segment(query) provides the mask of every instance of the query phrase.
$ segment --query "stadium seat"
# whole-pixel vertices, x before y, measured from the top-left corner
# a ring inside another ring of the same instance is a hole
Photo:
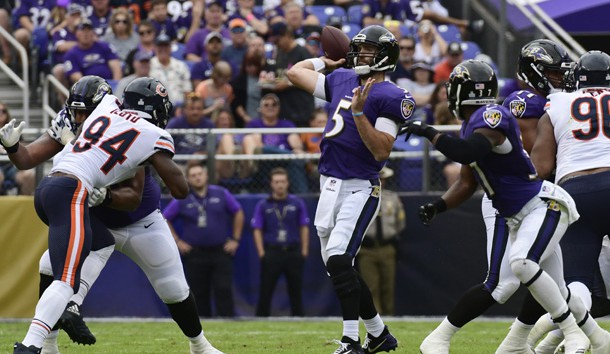
[[[336,6],[331,6],[313,5],[307,7],[307,11],[314,15],[318,18],[320,23],[322,26],[326,25],[328,20],[331,16],[336,17],[340,17],[342,22],[343,23],[347,23],[347,15],[345,11],[342,7]]]
[[[112,91],[115,92],[118,86],[118,80],[115,80],[110,79],[106,80],[111,87]]]
[[[181,43],[173,43],[171,49],[171,54],[173,58],[183,61],[185,60],[185,44]]]
[[[350,6],[347,11],[347,15],[348,21],[351,24],[356,24],[360,26],[362,26],[362,5],[358,4],[357,4]]]
[[[464,53],[464,60],[470,59],[474,59],[477,55],[481,53],[481,50],[477,43],[470,41],[466,41],[461,43],[461,46]]]
[[[359,25],[351,23],[350,23],[342,26],[342,30],[351,40],[361,29],[361,27]]]
[[[461,42],[462,40],[461,33],[458,27],[454,25],[450,25],[442,24],[441,25],[437,25],[437,30],[438,32],[444,40],[448,43],[454,41]]]
[[[404,37],[412,37],[416,39],[416,41],[418,40],[414,28],[404,24],[401,24],[399,27],[401,35]]]

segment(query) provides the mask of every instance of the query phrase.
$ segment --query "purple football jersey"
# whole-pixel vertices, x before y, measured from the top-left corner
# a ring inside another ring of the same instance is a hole
[[[376,19],[391,20],[397,20],[402,22],[405,20],[410,20],[418,23],[422,18],[423,14],[423,10],[419,3],[419,7],[416,1],[412,5],[410,0],[389,0],[384,7],[379,0],[364,0],[362,7],[362,17],[371,17]]]
[[[51,10],[56,6],[56,0],[21,0],[16,2],[16,8],[13,12],[13,17],[16,21],[15,23],[19,28],[19,18],[25,16],[30,19],[35,27],[46,27],[51,19]]]
[[[502,105],[510,111],[515,118],[520,119],[525,119],[529,118],[538,119],[545,113],[545,106],[548,100],[544,97],[529,90],[520,90],[514,92],[507,96]]]
[[[351,105],[353,90],[360,84],[359,77],[352,69],[338,69],[326,76],[325,85],[326,100],[330,103],[329,108],[330,116],[324,130],[324,137],[321,143],[321,156],[319,164],[319,173],[342,179],[378,179],[378,173],[384,165],[386,161],[376,161],[372,154],[365,145],[360,136],[352,116]],[[373,127],[378,117],[388,118],[399,124],[411,118],[416,106],[413,98],[409,92],[388,81],[373,84],[364,106],[364,113]]]
[[[75,72],[81,72],[83,76],[88,75],[96,75],[108,80],[113,78],[108,62],[114,59],[118,59],[118,57],[114,51],[107,43],[101,41],[97,41],[89,49],[83,49],[77,46],[75,46],[65,53],[65,63],[66,75],[68,76]]]
[[[505,135],[512,147],[510,152],[502,154],[493,151],[470,165],[475,172],[475,176],[494,206],[503,217],[510,217],[516,213],[541,190],[542,181],[537,178],[535,169],[529,157],[524,150],[521,141],[518,123],[511,113],[503,106],[493,104],[482,107],[473,113],[468,121],[464,121],[461,130],[461,137],[466,140],[476,129],[486,128],[498,131]]]

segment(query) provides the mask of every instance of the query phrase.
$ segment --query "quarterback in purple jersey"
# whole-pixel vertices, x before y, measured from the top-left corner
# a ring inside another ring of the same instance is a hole
[[[324,57],[305,60],[297,63],[287,72],[287,76],[294,85],[330,103],[331,116],[324,130],[319,165],[321,192],[316,212],[315,223],[320,240],[322,257],[341,304],[343,316],[343,335],[335,354],[350,353],[374,353],[393,350],[398,346],[397,340],[390,333],[375,308],[369,288],[353,266],[354,259],[360,248],[365,232],[378,214],[380,194],[379,172],[387,160],[398,132],[398,125],[410,119],[415,108],[415,102],[409,92],[384,79],[387,72],[394,70],[399,53],[398,42],[392,33],[381,26],[373,25],[363,29],[350,41],[350,51],[345,59],[334,61]],[[358,335],[359,316],[363,319],[367,334],[362,347]],[[323,70],[333,71],[324,75]],[[349,68],[337,68],[345,64]]]
[[[404,132],[425,137],[431,141],[437,149],[448,157],[463,164],[459,179],[441,198],[420,208],[420,217],[427,225],[438,213],[457,206],[473,194],[479,184],[500,216],[506,218],[505,231],[510,240],[509,262],[511,271],[559,325],[566,338],[565,345],[566,353],[578,353],[586,351],[590,341],[577,324],[575,315],[592,326],[598,325],[586,315],[586,310],[579,299],[570,296],[562,276],[559,242],[568,226],[579,218],[574,201],[567,192],[552,183],[538,179],[532,163],[522,146],[517,121],[507,109],[494,103],[498,92],[496,75],[488,64],[474,60],[468,60],[455,67],[450,76],[447,92],[450,111],[463,121],[459,139],[441,133],[424,123],[407,122]],[[522,353],[532,353],[531,348],[519,348]],[[508,352],[508,346],[497,351]],[[427,352],[438,352],[431,348]]]

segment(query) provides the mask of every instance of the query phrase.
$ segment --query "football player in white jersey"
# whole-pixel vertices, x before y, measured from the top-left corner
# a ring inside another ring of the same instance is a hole
[[[537,136],[532,152],[532,160],[540,177],[547,178],[556,169],[555,181],[571,195],[577,205],[582,218],[569,227],[561,242],[564,262],[564,277],[573,294],[581,298],[587,308],[591,308],[591,296],[595,275],[599,266],[598,261],[604,236],[610,234],[607,203],[610,196],[610,113],[610,56],[600,51],[589,51],[581,56],[575,65],[573,75],[576,91],[569,93],[556,93],[549,96],[550,108],[538,123]],[[593,353],[610,353],[610,335],[606,332],[600,332],[591,324],[580,327],[590,338],[595,350],[595,341],[599,341],[598,348]]]
[[[157,81],[153,92],[157,92],[159,99],[152,115],[144,112],[144,107],[132,107],[143,111],[120,110],[118,99],[111,95],[103,95],[99,104],[82,126],[82,132],[73,144],[66,145],[61,157],[55,161],[50,174],[42,180],[35,194],[35,208],[42,220],[49,225],[49,252],[55,280],[45,291],[38,302],[34,318],[22,343],[16,343],[14,353],[39,352],[44,340],[63,312],[70,298],[79,287],[80,268],[89,251],[91,240],[91,228],[89,222],[88,194],[96,188],[103,188],[133,176],[142,163],[152,163],[174,197],[183,198],[188,192],[188,186],[180,168],[173,161],[173,140],[169,134],[157,126],[166,123],[171,106],[164,87]],[[86,113],[76,109],[73,113],[77,121],[88,118]]]

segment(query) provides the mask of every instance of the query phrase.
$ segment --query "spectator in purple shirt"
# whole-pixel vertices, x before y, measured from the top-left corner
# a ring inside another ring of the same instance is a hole
[[[253,154],[257,153],[270,154],[278,154],[303,153],[303,146],[298,134],[293,133],[289,134],[248,134],[243,137],[242,146],[245,154]],[[259,111],[261,118],[250,121],[245,128],[291,128],[295,127],[294,123],[280,118],[279,114],[280,110],[280,101],[277,95],[271,93],[263,96],[260,102]],[[264,179],[270,169],[279,165],[285,166],[289,172],[292,183],[292,193],[304,193],[308,191],[307,182],[305,174],[304,161],[296,159],[287,161],[266,161],[259,163],[259,173]],[[251,163],[250,169],[254,169]]]
[[[310,221],[304,201],[299,197],[288,194],[289,181],[288,172],[279,166],[271,171],[271,195],[257,203],[251,222],[256,249],[261,262],[261,277],[259,299],[256,311],[256,316],[270,316],[273,293],[279,277],[283,274],[286,279],[291,310],[291,316],[304,316],[302,304],[302,288],[303,266],[309,250],[309,225]]]
[[[96,35],[100,38],[104,36],[109,25],[112,12],[112,8],[110,6],[110,0],[91,0],[92,10],[91,14],[89,17],[92,23],[95,30]]]
[[[87,19],[83,19],[77,27],[76,35],[78,43],[65,54],[65,72],[70,82],[73,83],[77,81],[82,77],[88,75],[96,75],[108,80],[114,80],[119,81],[122,77],[122,72],[121,63],[118,57],[114,51],[107,43],[97,40],[92,22]]]
[[[205,129],[214,128],[212,121],[203,115],[204,107],[203,100],[194,93],[190,93],[186,95],[184,108],[183,109],[184,115],[172,118],[165,129]],[[187,133],[185,134],[173,134],[175,150],[176,154],[207,154],[207,140],[205,134],[197,133]]]
[[[151,5],[150,22],[154,25],[157,35],[164,33],[171,38],[174,42],[177,38],[177,33],[174,24],[168,14],[167,0],[152,0]]]
[[[205,317],[219,316],[224,317],[234,317],[234,306],[232,289],[233,269],[233,257],[239,245],[244,223],[244,214],[240,205],[232,194],[223,187],[208,184],[207,168],[196,163],[187,167],[186,173],[191,192],[184,200],[172,200],[164,210],[163,215],[168,221],[182,258],[187,279],[196,299],[200,316]],[[182,225],[181,232],[176,232],[175,226],[179,221]],[[212,311],[212,300],[215,304],[215,311]]]
[[[56,0],[22,0],[17,2],[17,6],[12,14],[16,29],[13,35],[21,45],[28,49],[32,34],[36,28],[46,28],[50,23],[52,9],[56,4]]]
[[[205,21],[205,27],[194,32],[187,40],[185,50],[186,56],[186,60],[193,62],[199,62],[205,55],[205,39],[210,32],[219,32],[226,42],[230,39],[230,34],[228,30],[224,25],[223,19],[224,17],[224,10],[221,3],[213,1],[207,5],[204,13]]]

